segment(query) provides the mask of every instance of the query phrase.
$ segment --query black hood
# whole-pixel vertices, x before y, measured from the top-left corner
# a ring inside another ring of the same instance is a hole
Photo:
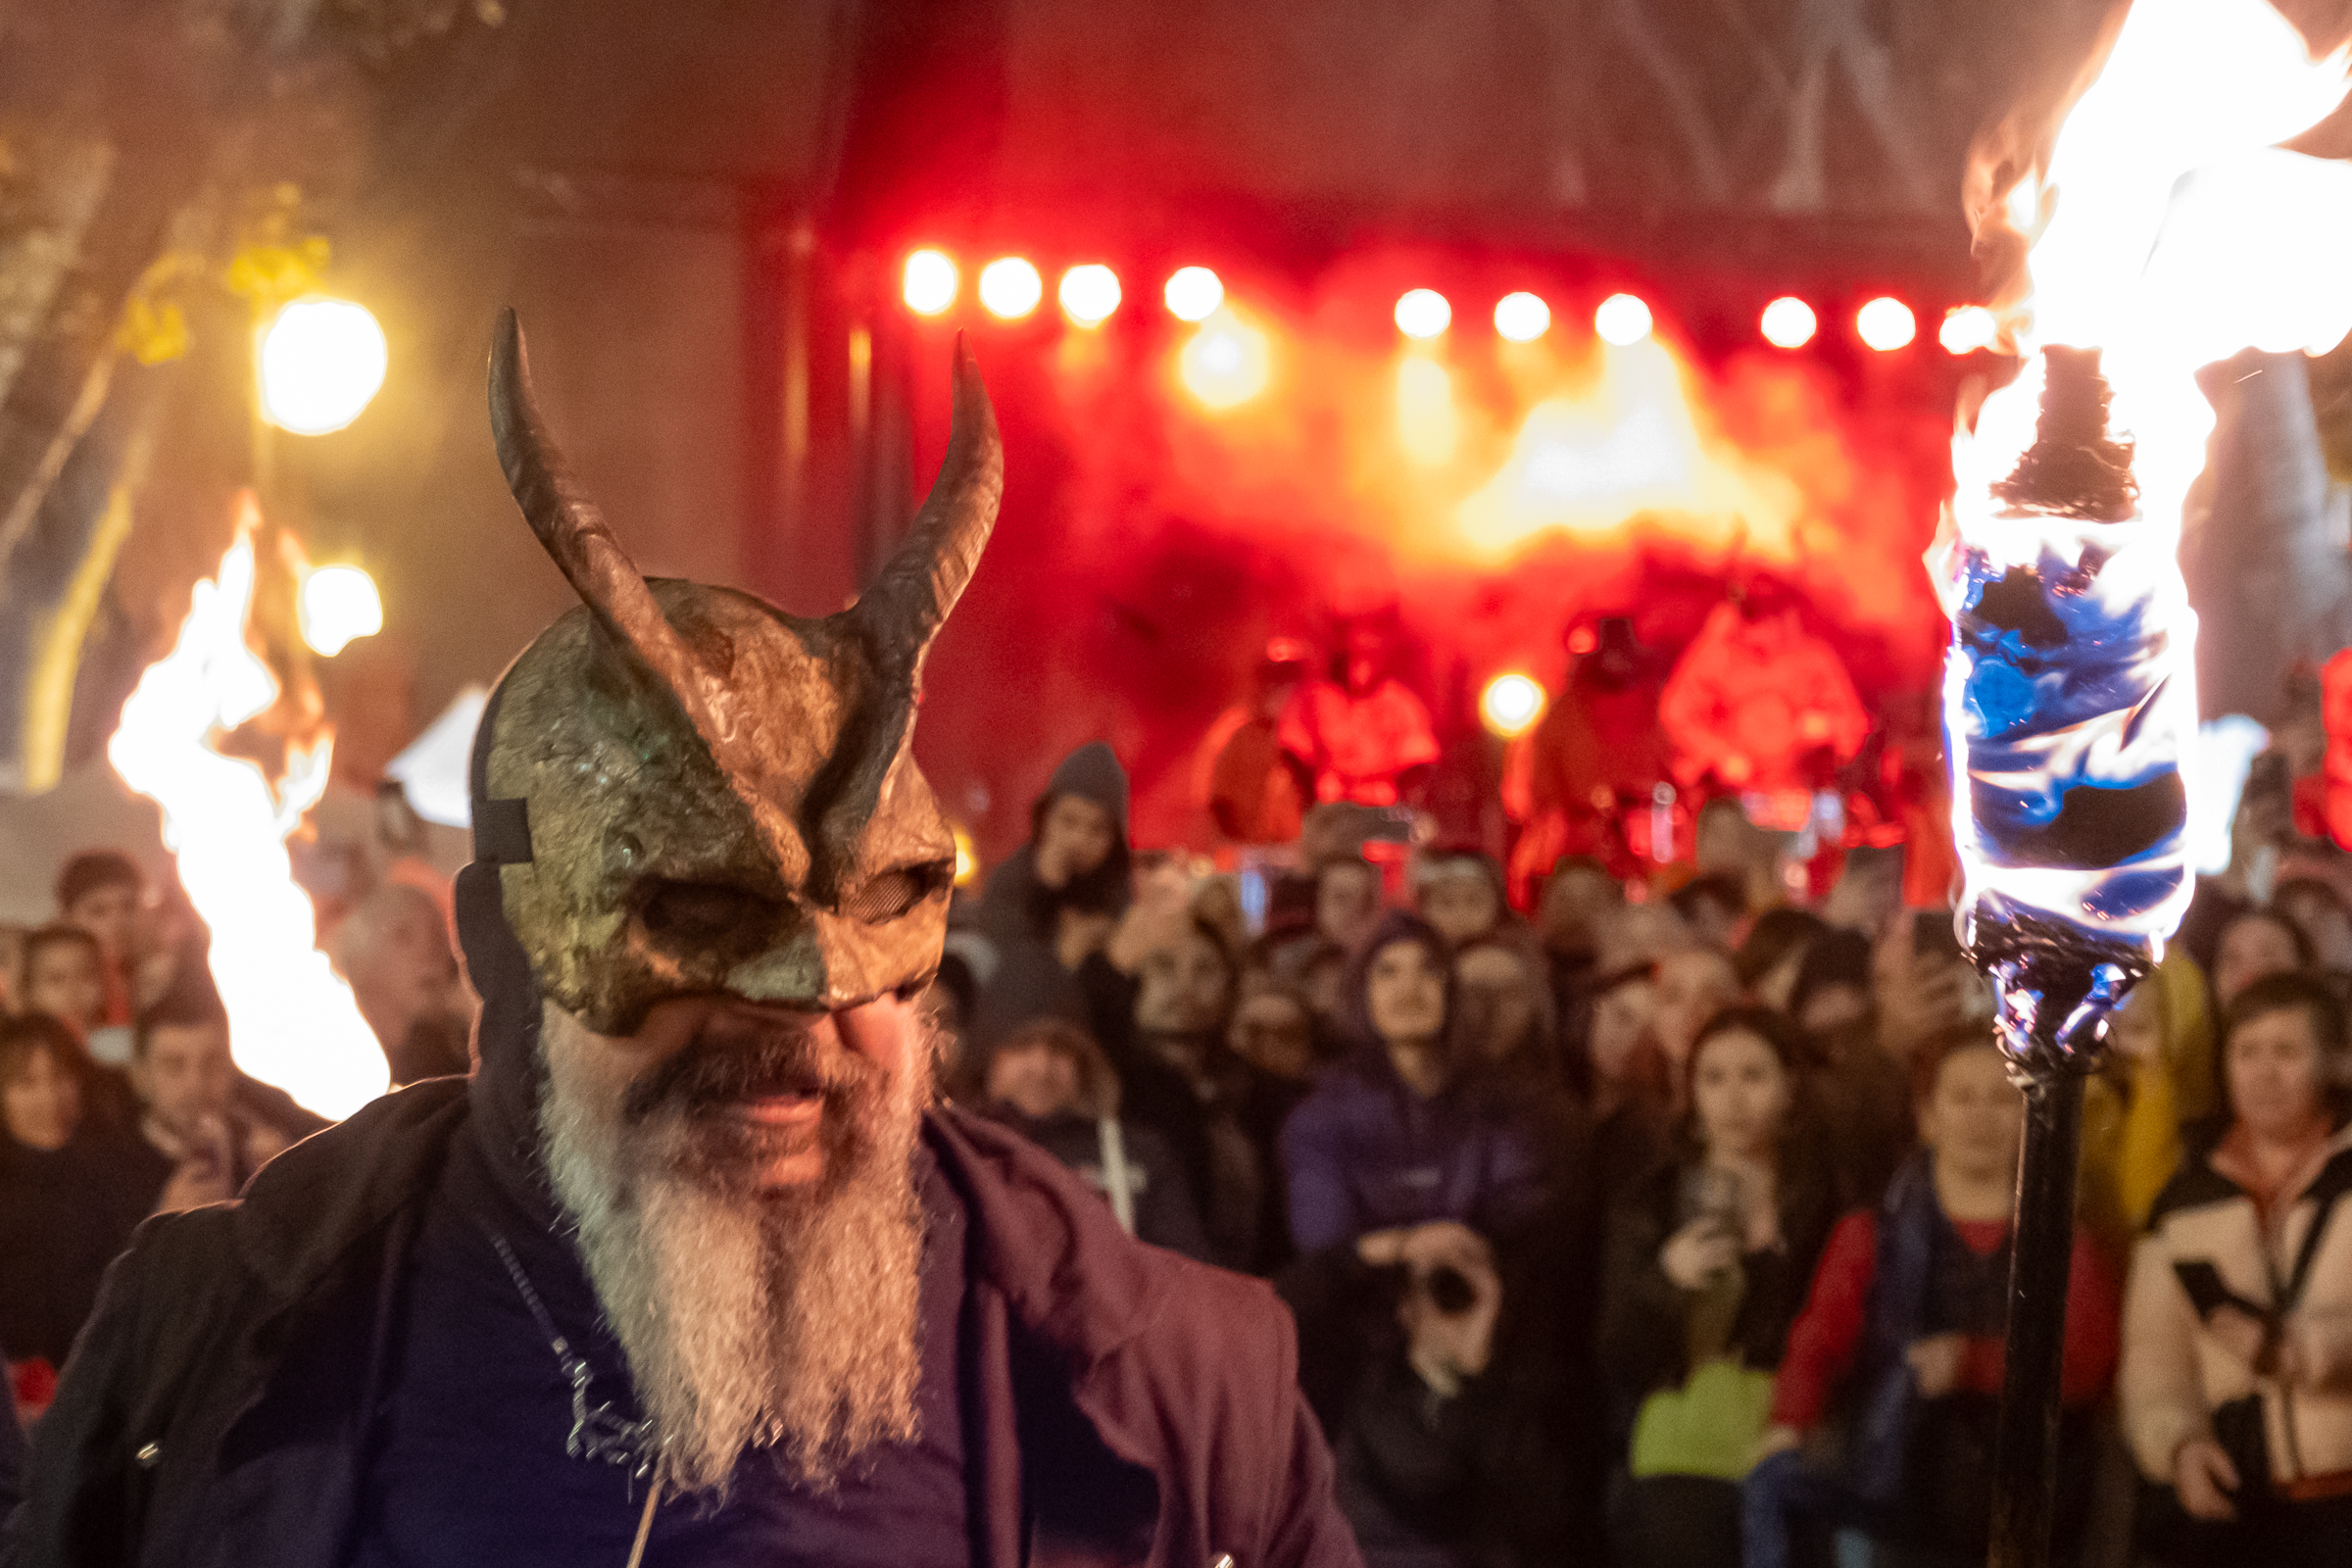
[[[475,858],[455,879],[455,909],[459,940],[470,981],[482,1002],[472,1042],[473,1071],[469,1086],[471,1129],[500,1184],[534,1215],[553,1225],[559,1212],[539,1154],[538,1108],[543,1073],[539,1042],[542,1003],[538,980],[504,912],[500,868],[508,859],[528,860],[529,839],[519,801],[489,801],[487,783],[488,757],[504,684],[490,695],[479,722],[469,763],[469,790]]]

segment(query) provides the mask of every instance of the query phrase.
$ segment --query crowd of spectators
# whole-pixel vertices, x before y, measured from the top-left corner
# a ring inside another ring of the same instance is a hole
[[[1098,1192],[1142,1240],[1272,1281],[1298,1320],[1301,1385],[1332,1442],[1341,1500],[1374,1568],[1954,1563],[1984,1560],[2022,1101],[1990,1037],[1991,996],[1960,953],[1949,908],[1904,907],[1900,859],[1857,850],[1821,900],[1796,900],[1776,837],[1726,799],[1698,813],[1694,854],[1639,881],[1573,855],[1522,891],[1487,854],[1417,841],[1406,809],[1308,807],[1297,842],[1223,871],[1131,843],[1126,774],[1100,743],[1065,760],[1035,808],[1030,841],[956,902],[941,974],[921,1002],[938,1041],[939,1095],[1021,1130]],[[2352,1540],[2352,1220],[2335,1203],[2352,1186],[2352,916],[2335,883],[2317,875],[2280,881],[2262,902],[2213,884],[2174,952],[2114,1020],[2114,1051],[2086,1094],[2083,1177],[2066,1331],[2058,1549],[2066,1562],[2309,1562]],[[22,1415],[36,1418],[108,1261],[144,1215],[230,1198],[256,1165],[318,1124],[235,1068],[195,928],[121,856],[95,852],[68,865],[53,924],[18,934],[0,1044],[0,1332]],[[466,1069],[467,1010],[441,903],[396,882],[343,911],[329,944],[403,1082]]]
[[[1777,837],[1723,801],[1701,811],[1695,857],[1630,884],[1593,858],[1563,858],[1515,912],[1496,860],[1390,834],[1396,812],[1310,808],[1296,850],[1236,873],[1201,874],[1129,845],[1124,775],[1100,745],[1071,757],[1035,808],[1035,836],[957,924],[935,1003],[949,1093],[1032,1132],[1148,1239],[1271,1278],[1299,1320],[1302,1383],[1334,1445],[1343,1502],[1373,1565],[1964,1563],[1984,1559],[2022,1100],[1991,1038],[1992,995],[1960,953],[1950,909],[1904,907],[1899,858],[1857,851],[1821,900],[1792,901]],[[2352,988],[2352,921],[2332,881],[2281,881],[2263,903],[2209,883],[2181,942],[2114,1022],[2115,1050],[2086,1096],[2085,1157],[2067,1321],[2057,1549],[2070,1563],[2311,1561],[2352,1537],[2352,1240],[2332,1200],[2352,1180],[2344,998]]]

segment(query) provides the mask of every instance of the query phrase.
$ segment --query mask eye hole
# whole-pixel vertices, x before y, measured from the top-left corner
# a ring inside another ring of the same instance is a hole
[[[778,909],[770,901],[749,891],[724,884],[657,880],[641,895],[637,916],[649,935],[662,944],[721,945],[749,931],[764,930]]]
[[[870,879],[840,903],[841,915],[865,924],[883,924],[900,918],[953,881],[953,862],[945,860],[892,869]]]

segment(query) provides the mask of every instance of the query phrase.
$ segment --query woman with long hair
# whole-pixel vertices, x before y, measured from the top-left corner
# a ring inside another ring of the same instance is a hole
[[[1810,1153],[1809,1119],[1799,1111],[1796,1048],[1778,1013],[1741,1005],[1719,1012],[1696,1032],[1689,1060],[1689,1104],[1674,1153],[1618,1200],[1608,1219],[1599,1332],[1600,1362],[1619,1457],[1610,1513],[1619,1561],[1633,1566],[1735,1562],[1740,1548],[1739,1483],[1752,1463],[1788,1332],[1837,1211],[1833,1184]]]

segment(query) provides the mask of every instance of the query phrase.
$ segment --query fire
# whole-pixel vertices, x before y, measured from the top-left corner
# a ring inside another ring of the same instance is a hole
[[[1653,336],[1644,336],[1629,345],[1596,348],[1581,384],[1543,400],[1526,415],[1508,455],[1491,480],[1459,505],[1454,517],[1463,538],[1480,552],[1501,556],[1549,529],[1613,536],[1642,517],[1674,516],[1683,535],[1722,549],[1739,544],[1775,561],[1792,556],[1787,529],[1807,510],[1790,479],[1747,459],[1702,427],[1689,374],[1673,351]]]
[[[1962,636],[1947,676],[1955,820],[1973,911],[1981,896],[2154,958],[2179,921],[2192,892],[2185,835],[2177,830],[2120,861],[2033,852],[2076,791],[2147,791],[2178,774],[2194,819],[2199,792],[2190,612],[2176,560],[2185,495],[2201,468],[2215,417],[2193,375],[2243,349],[2326,351],[2352,329],[2352,169],[2275,146],[2328,114],[2345,96],[2345,57],[2313,63],[2296,32],[2263,0],[2135,0],[2099,74],[2065,120],[2044,172],[1993,197],[1984,219],[2030,233],[2030,292],[2003,323],[2028,362],[2016,382],[1991,394],[1952,446],[1956,496],[1930,564],[1956,622],[2005,574],[2032,585],[2067,627],[2055,654],[1998,665]],[[2133,514],[2106,518],[2020,514],[1995,493],[2033,442],[2049,362],[2036,352],[2095,348],[2112,392],[2111,426],[2131,439],[2139,494]]]
[[[247,643],[247,619],[256,585],[251,502],[216,578],[199,581],[172,652],[144,671],[109,746],[109,760],[127,784],[162,807],[166,838],[192,905],[212,933],[209,965],[230,1020],[232,1054],[243,1071],[282,1088],[307,1108],[330,1118],[345,1117],[389,1088],[388,1064],[347,986],[318,948],[315,910],[293,876],[285,841],[327,786],[332,736],[322,733],[308,747],[288,747],[285,776],[274,791],[259,765],[218,750],[218,739],[268,710],[279,695],[279,683]]]

